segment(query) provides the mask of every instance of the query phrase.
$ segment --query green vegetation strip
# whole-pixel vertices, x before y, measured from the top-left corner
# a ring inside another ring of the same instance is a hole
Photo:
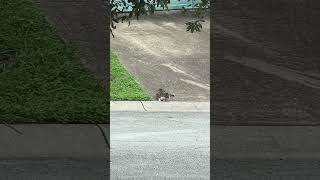
[[[100,87],[92,75],[79,64],[79,58],[76,52],[73,48],[67,47],[57,35],[56,31],[49,25],[44,17],[33,5],[29,0],[0,0],[0,108],[0,122],[7,123],[104,123],[108,121],[109,110],[108,93]]]
[[[126,70],[121,64],[119,60],[113,51],[111,51],[110,58],[111,62],[110,77],[110,88],[111,86],[110,92],[111,90],[110,96],[111,100],[150,100],[151,98],[135,80]]]

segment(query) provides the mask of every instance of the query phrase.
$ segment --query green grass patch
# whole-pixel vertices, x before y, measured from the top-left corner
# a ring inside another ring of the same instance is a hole
[[[110,53],[110,62],[111,60],[110,69],[110,96],[111,100],[133,100],[131,101],[138,100],[151,100],[151,98],[135,80],[126,70],[121,64],[115,53],[112,50]]]
[[[44,17],[33,5],[30,0],[0,0],[0,108],[0,122],[11,123],[106,123],[108,120],[109,110],[108,93],[99,86],[98,83],[90,73],[79,64],[79,58],[76,50],[64,44],[57,34],[55,29],[50,26]]]

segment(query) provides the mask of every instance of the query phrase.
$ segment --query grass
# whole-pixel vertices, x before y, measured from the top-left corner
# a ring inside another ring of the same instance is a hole
[[[37,10],[29,0],[0,0],[0,108],[0,123],[106,123],[108,120],[109,110],[108,93],[100,87],[92,75],[78,63],[79,57],[75,49],[65,45],[56,32],[47,22],[43,15]]]
[[[110,62],[111,60],[110,69],[110,99],[113,100],[127,100],[131,101],[138,100],[151,100],[151,98],[135,80],[126,70],[121,64],[115,53],[112,50],[110,53]]]

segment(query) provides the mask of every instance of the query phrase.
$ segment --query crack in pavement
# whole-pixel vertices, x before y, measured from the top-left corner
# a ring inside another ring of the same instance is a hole
[[[23,135],[23,133],[13,126],[4,122],[3,122],[2,126],[3,125],[14,131],[14,132],[18,134]]]
[[[110,151],[110,143],[109,142],[106,134],[102,128],[99,124],[94,124],[97,126],[101,133],[107,146],[109,149]]]
[[[141,103],[144,110],[147,111],[147,110],[144,105],[142,101],[139,102]]]

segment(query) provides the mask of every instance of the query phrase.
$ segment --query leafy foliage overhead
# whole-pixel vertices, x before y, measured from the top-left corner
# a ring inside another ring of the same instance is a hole
[[[135,18],[138,20],[140,16],[146,16],[152,14],[154,14],[155,10],[161,8],[161,9],[169,11],[168,5],[170,2],[170,0],[111,0],[111,23],[110,25],[112,34],[112,29],[116,29],[116,24],[126,22],[130,24],[130,19]],[[208,10],[210,6],[210,0],[186,0],[190,3],[186,7],[182,7],[182,11],[185,13],[190,12],[194,16],[194,20],[185,23],[187,27],[186,26],[186,30],[192,33],[201,31],[202,27],[201,22],[204,22],[204,17]]]

